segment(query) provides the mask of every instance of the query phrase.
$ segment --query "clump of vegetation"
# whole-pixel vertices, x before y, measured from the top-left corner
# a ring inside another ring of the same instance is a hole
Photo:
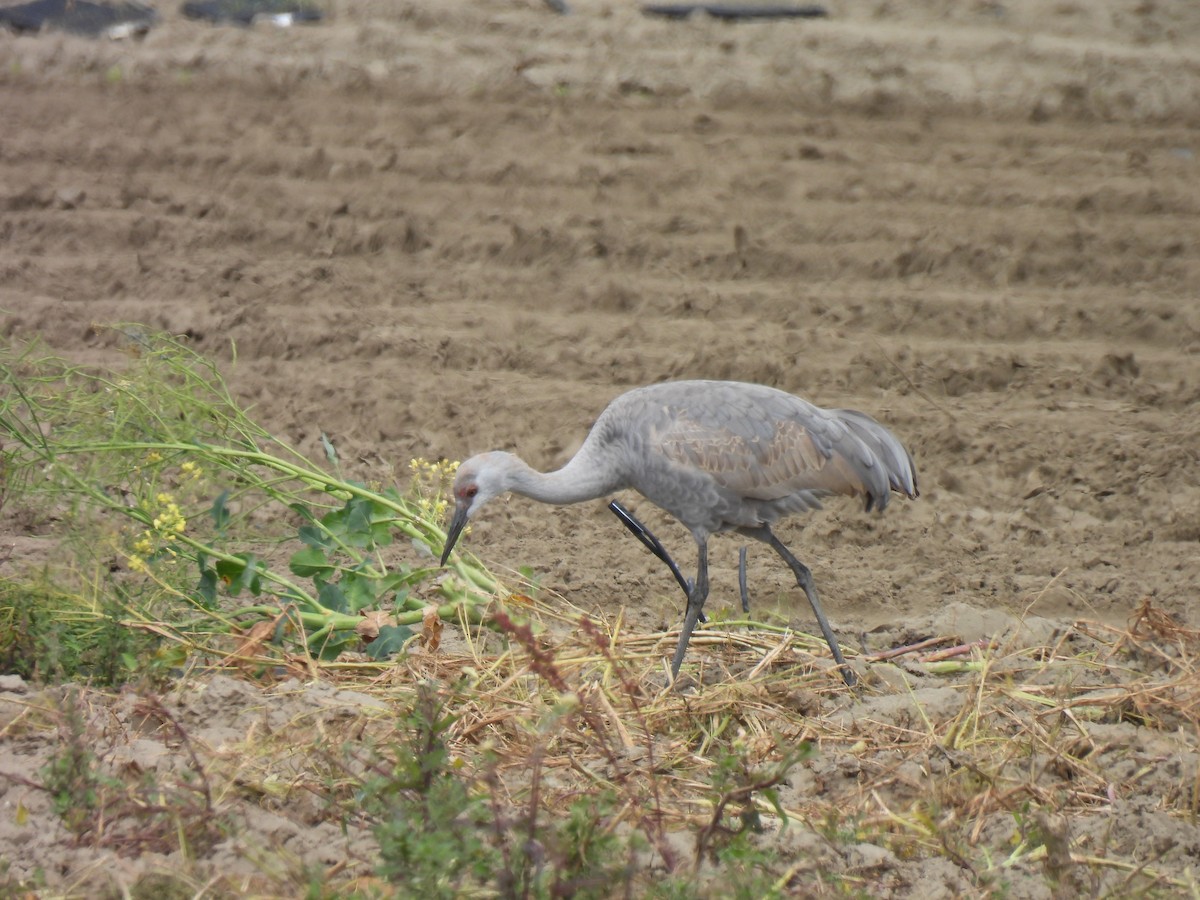
[[[185,762],[169,775],[154,774],[127,767],[122,774],[96,751],[94,733],[81,691],[69,686],[61,695],[61,702],[47,712],[58,738],[54,753],[40,771],[38,781],[8,776],[48,795],[56,813],[78,844],[111,849],[122,855],[133,856],[146,852],[165,853],[180,852],[186,859],[209,851],[228,829],[228,823],[217,810],[204,766],[183,727],[157,699],[142,699],[135,708],[135,714],[166,729],[184,751]]]
[[[62,589],[48,572],[43,571],[20,578],[0,578],[0,672],[16,674],[30,680],[53,682],[81,680],[100,686],[118,686],[134,677],[161,674],[173,662],[178,662],[156,634],[126,627],[124,612],[130,602],[119,585],[106,585],[112,591],[101,591],[89,598]]]
[[[452,759],[446,736],[454,720],[448,697],[439,697],[436,687],[425,681],[418,685],[413,706],[403,720],[405,740],[380,749],[367,763],[368,777],[363,781],[359,796],[363,809],[373,817],[380,850],[379,874],[389,881],[421,896],[446,897],[489,883],[501,860],[499,851],[488,842],[488,823],[491,817],[485,796],[474,792],[460,760]]]
[[[79,602],[71,614],[93,627],[107,620],[210,651],[252,658],[270,649],[330,660],[349,650],[365,649],[374,659],[394,655],[430,617],[479,624],[502,589],[474,559],[457,555],[446,572],[433,561],[445,538],[441,525],[442,494],[454,465],[413,461],[413,487],[371,486],[340,476],[335,448],[325,440],[327,471],[264,430],[234,401],[216,367],[174,338],[127,329],[133,360],[121,373],[83,369],[44,353],[35,343],[0,346],[0,426],[4,499],[36,506],[57,521],[57,534],[101,570],[103,603],[83,603],[81,556],[64,560],[52,577],[74,566]],[[86,674],[68,653],[58,653],[51,643],[76,643],[79,636],[41,625],[24,601],[8,608],[19,636],[0,652],[23,658],[19,671],[34,672],[29,659],[43,650],[59,675]],[[97,636],[92,644],[113,659],[132,661],[148,647]],[[233,645],[211,640],[218,634],[240,636]],[[408,539],[407,549],[394,544],[396,534]]]
[[[377,873],[409,894],[444,898],[475,893],[520,897],[692,896],[695,873],[706,865],[721,873],[723,892],[730,896],[761,897],[776,895],[783,866],[777,853],[752,841],[765,831],[759,804],[770,806],[786,826],[787,817],[774,790],[810,751],[806,744],[766,765],[752,762],[752,749],[736,740],[718,750],[718,761],[710,776],[711,813],[696,835],[693,859],[681,856],[666,836],[671,813],[664,805],[667,776],[653,769],[639,772],[616,755],[591,785],[550,787],[548,772],[563,741],[573,735],[594,748],[618,740],[614,724],[599,718],[596,697],[562,696],[536,723],[530,722],[532,744],[516,769],[493,748],[467,758],[453,752],[462,709],[479,695],[466,685],[445,688],[426,680],[417,684],[411,707],[399,724],[399,738],[365,757],[358,750],[351,753],[367,773],[353,799],[354,805],[372,816],[380,852]],[[548,675],[547,688],[553,690],[553,654],[543,653],[532,669]]]

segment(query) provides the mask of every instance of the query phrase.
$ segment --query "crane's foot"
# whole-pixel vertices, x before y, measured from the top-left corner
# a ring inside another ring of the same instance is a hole
[[[837,639],[819,602],[813,581],[811,570],[796,558],[774,534],[767,525],[754,529],[745,528],[739,529],[741,533],[759,540],[770,545],[792,570],[800,587],[805,593],[845,684],[852,688],[858,682],[855,674],[842,655]]]

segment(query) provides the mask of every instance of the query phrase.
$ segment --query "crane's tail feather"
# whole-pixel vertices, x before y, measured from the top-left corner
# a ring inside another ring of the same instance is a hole
[[[915,466],[909,452],[891,432],[868,415],[852,409],[838,409],[832,411],[871,452],[879,461],[887,474],[889,486],[892,490],[914,499],[919,496]],[[867,496],[867,509],[881,509],[886,505],[888,498],[886,494],[882,496]]]

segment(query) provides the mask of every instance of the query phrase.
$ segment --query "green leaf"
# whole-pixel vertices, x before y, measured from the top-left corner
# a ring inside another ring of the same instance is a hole
[[[312,529],[302,525],[300,536],[305,543],[330,549],[338,544],[351,548],[368,550],[389,545],[393,539],[391,525],[394,517],[392,512],[383,504],[368,498],[354,497],[347,501],[343,508],[326,513]]]
[[[345,530],[342,536],[343,541],[352,547],[361,548],[369,547],[372,543],[370,502],[361,498],[355,498],[347,504],[344,521]]]
[[[349,650],[355,649],[359,639],[355,636],[350,638],[336,638],[331,634],[325,641],[315,648],[317,652],[318,658],[325,661],[330,661],[335,659],[342,653]]]
[[[241,553],[236,555],[236,560],[219,560],[215,565],[217,577],[226,584],[227,593],[235,598],[243,590],[247,590],[256,597],[261,593],[261,564],[256,561],[254,554]]]
[[[329,537],[325,531],[317,525],[304,525],[299,528],[297,533],[298,537],[304,544],[314,548],[329,549],[333,547],[334,543]]]
[[[412,570],[402,565],[398,570],[375,579],[376,587],[376,598],[381,597],[388,592],[394,590],[398,591],[415,582],[420,581],[429,570],[424,569],[418,570]]]
[[[217,591],[218,577],[216,571],[208,565],[201,554],[200,565],[200,576],[196,591],[202,607],[209,610],[215,609],[217,604]]]
[[[187,661],[188,653],[186,649],[181,645],[169,645],[158,650],[154,658],[154,663],[162,669],[181,666]]]
[[[378,587],[375,579],[352,572],[346,572],[338,583],[343,595],[347,607],[345,611],[353,613],[374,605],[376,601]]]
[[[326,531],[322,526],[321,522],[304,504],[297,502],[287,504],[289,508],[299,516],[306,523],[299,527],[297,535],[301,542],[311,547],[319,547],[325,549],[330,549],[334,545]]]
[[[778,791],[774,788],[765,788],[761,792],[772,806],[779,817],[781,821],[780,831],[785,831],[789,822],[789,818],[782,804]]]
[[[385,659],[394,655],[402,649],[405,643],[413,634],[412,629],[406,626],[398,625],[387,625],[379,628],[379,633],[375,640],[368,644],[365,651],[370,658],[378,660]]]
[[[318,599],[322,606],[335,612],[344,613],[349,612],[346,599],[340,587],[334,583],[325,583],[319,587]]]
[[[227,506],[229,491],[225,490],[215,499],[209,511],[209,515],[213,520],[215,528],[219,531],[224,531],[230,520],[231,514]]]
[[[378,521],[373,524],[371,530],[372,540],[375,547],[385,547],[390,545],[393,540],[393,536],[391,526],[391,516],[385,521]]]
[[[361,500],[351,499],[342,508],[328,512],[319,521],[320,526],[331,543],[339,543],[352,547],[360,547],[365,545],[365,538],[363,534],[368,524],[360,509]]]
[[[289,570],[298,577],[312,577],[320,575],[327,575],[335,570],[335,566],[329,561],[324,550],[317,546],[308,546],[296,552],[289,561]]]

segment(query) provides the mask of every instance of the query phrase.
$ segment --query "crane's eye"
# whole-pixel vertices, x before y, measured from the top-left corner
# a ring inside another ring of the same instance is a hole
[[[478,491],[478,487],[473,485],[466,488],[463,492],[463,496],[469,499],[475,497]]]

